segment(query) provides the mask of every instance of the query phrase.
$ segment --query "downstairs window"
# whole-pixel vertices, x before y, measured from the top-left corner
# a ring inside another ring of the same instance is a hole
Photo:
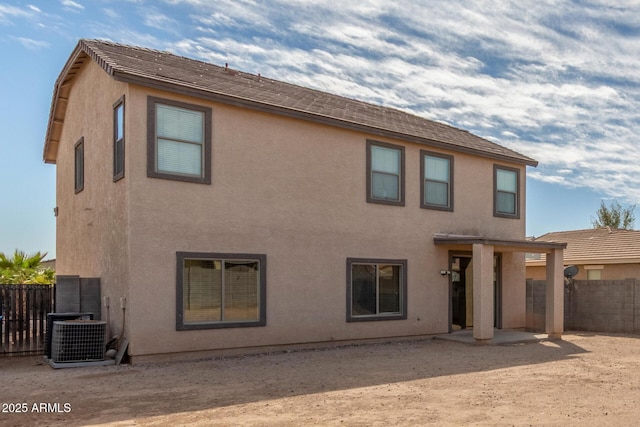
[[[373,260],[348,258],[347,263],[347,321],[388,320],[407,319],[406,306],[407,283],[406,278],[407,260]]]
[[[266,255],[248,254],[226,254],[178,252],[177,257],[177,330],[238,327],[264,326],[266,322]]]

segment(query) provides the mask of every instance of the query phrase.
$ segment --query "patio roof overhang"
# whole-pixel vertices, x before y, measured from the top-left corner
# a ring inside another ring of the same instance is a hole
[[[527,240],[492,238],[480,236],[452,234],[446,233],[435,233],[433,238],[435,245],[454,251],[468,251],[472,253],[474,265],[473,272],[473,335],[477,342],[482,343],[492,339],[494,334],[494,312],[495,308],[494,293],[494,253],[499,252],[545,253],[547,258],[546,273],[546,292],[545,329],[550,339],[561,339],[564,328],[564,295],[563,254],[567,244],[560,242],[547,242]]]
[[[518,252],[541,253],[550,253],[555,250],[560,249],[566,249],[567,243],[560,242],[550,242],[540,241],[493,238],[480,236],[439,233],[435,233],[433,238],[435,245],[446,246],[456,249],[470,249],[476,244],[493,246],[496,252]]]

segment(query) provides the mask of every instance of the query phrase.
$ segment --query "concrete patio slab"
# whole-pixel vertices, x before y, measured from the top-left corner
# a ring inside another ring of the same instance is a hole
[[[458,342],[476,345],[505,345],[532,342],[538,342],[549,339],[547,333],[535,333],[518,330],[495,329],[493,339],[483,342],[479,342],[473,338],[473,329],[466,329],[464,330],[460,330],[447,334],[443,334],[434,336],[434,339],[438,339]]]

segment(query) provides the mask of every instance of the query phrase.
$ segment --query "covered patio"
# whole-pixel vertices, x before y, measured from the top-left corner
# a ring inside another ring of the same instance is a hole
[[[434,237],[434,244],[450,251],[466,251],[471,252],[474,266],[473,271],[473,338],[477,344],[490,343],[494,336],[495,303],[494,296],[494,254],[521,253],[545,253],[547,258],[546,271],[546,306],[545,329],[548,339],[561,339],[564,328],[564,276],[563,253],[567,243],[501,239],[477,236],[437,233]],[[521,286],[525,287],[524,267]],[[523,302],[522,310],[526,309]]]

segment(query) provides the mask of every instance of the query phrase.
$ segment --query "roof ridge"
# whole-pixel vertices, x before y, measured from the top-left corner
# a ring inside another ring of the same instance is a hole
[[[108,39],[98,39],[80,39],[79,43],[82,49],[88,52],[93,59],[100,64],[105,63],[112,69],[125,70],[127,67],[120,66],[118,62],[114,60],[102,49],[95,45],[105,44],[110,46],[136,50],[146,52],[168,55],[187,60],[199,62],[203,64],[210,65],[220,68],[218,65],[176,54],[169,51],[134,45],[115,42]]]
[[[252,76],[252,77],[314,92],[321,96],[328,96],[350,101],[366,106],[377,108],[381,110],[395,111],[408,118],[416,118],[427,121],[441,128],[451,130],[468,134],[476,138],[480,138],[494,146],[504,148],[504,147],[488,139],[472,133],[468,130],[459,128],[450,124],[427,118],[411,112],[406,111],[400,108],[362,100],[357,98],[347,96],[321,90],[298,84],[263,76],[259,72],[257,74],[237,69],[232,69],[241,75]],[[177,54],[170,51],[162,50],[115,42],[107,39],[80,39],[88,46],[89,43],[102,43],[118,47],[168,55],[209,66],[213,66],[222,69],[230,69],[226,63],[224,68],[220,65],[202,60]],[[97,47],[93,49],[103,57],[108,59],[105,62],[113,69],[123,69],[102,50]],[[92,58],[98,62],[98,58]],[[523,154],[511,150],[518,154]]]
[[[619,229],[610,229],[606,227],[599,227],[601,228],[596,228],[572,230],[549,232],[535,238],[535,240],[554,238],[568,238],[579,239],[581,235],[587,235],[591,236],[590,238],[596,237],[605,238],[608,236],[621,235],[639,234],[640,230],[617,228]]]
[[[640,230],[620,228],[612,228],[608,227],[604,226],[606,227],[589,228],[570,230],[553,231],[544,234],[561,233],[571,233],[580,232],[597,231],[601,231],[605,230],[615,232],[615,231],[628,232],[636,232],[640,231]]]
[[[115,42],[108,39],[103,39],[98,38],[94,39],[80,39],[80,43],[90,44],[95,43],[102,44],[106,44],[112,46],[128,48],[132,48],[137,50],[153,52],[169,54],[176,56],[180,56],[174,54],[169,51],[140,46],[122,43]]]
[[[104,43],[116,46],[124,46],[107,40],[91,39],[81,39],[79,42],[80,47],[85,52],[95,61],[100,65],[111,75],[113,75],[113,70],[119,69],[121,68],[116,61],[112,59],[99,47],[94,45],[97,43]]]
[[[242,72],[199,59],[183,56],[169,51],[118,43],[105,39],[81,39],[58,78],[70,82],[86,60],[92,60],[114,79],[122,82],[169,90],[214,101],[359,131],[382,137],[395,138],[448,150],[452,150],[530,166],[537,166],[537,161],[503,145],[448,123],[434,120],[409,110],[383,104],[384,98],[368,101],[343,95],[263,76],[259,73]],[[48,132],[45,141],[45,162],[55,162],[59,134]],[[52,103],[53,115],[64,117],[66,106],[58,103],[59,94],[56,90]],[[53,123],[58,131],[61,125]]]
[[[329,96],[347,100],[368,106],[375,107],[386,110],[393,110],[401,113],[409,117],[416,117],[446,128],[470,134],[476,137],[482,138],[465,129],[462,129],[449,124],[431,119],[408,112],[402,109],[368,101],[364,101],[357,98],[325,91],[310,87],[265,76],[259,73],[254,73],[230,68],[227,63],[225,67],[214,63],[195,58],[177,54],[170,51],[150,48],[116,42],[106,39],[81,39],[81,42],[86,42],[85,46],[89,47],[89,43],[103,43],[112,46],[169,55],[187,60],[222,69],[235,71],[241,75],[251,76],[263,80],[274,82],[280,84],[315,92],[323,96]],[[108,62],[118,68],[118,64],[114,61],[102,50],[98,48],[90,48],[109,60]],[[497,145],[491,141],[487,141]]]

